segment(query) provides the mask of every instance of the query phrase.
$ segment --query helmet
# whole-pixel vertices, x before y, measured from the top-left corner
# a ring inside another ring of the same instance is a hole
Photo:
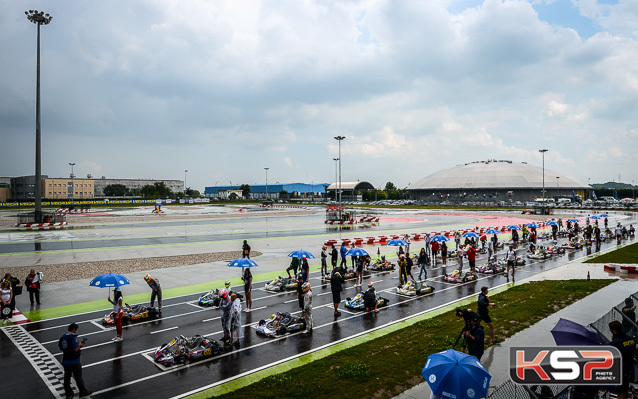
[[[401,254],[400,257],[402,259],[406,258],[405,257],[405,254]]]
[[[147,274],[144,275],[144,280],[148,282],[149,281],[151,280],[151,275],[147,273]]]
[[[328,249],[327,248],[326,245],[323,245],[322,248],[324,250]]]
[[[374,287],[374,286],[373,282],[368,282],[368,288],[370,288]]]
[[[222,298],[226,298],[228,295],[228,291],[225,289],[221,289],[219,292],[219,296]]]
[[[230,280],[226,280],[225,283],[225,287],[228,288],[229,288],[231,284]]]
[[[302,288],[305,293],[306,292],[311,289],[311,286],[309,282],[307,282],[302,285]]]

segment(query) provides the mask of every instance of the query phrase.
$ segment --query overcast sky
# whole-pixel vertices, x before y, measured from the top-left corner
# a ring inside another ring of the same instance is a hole
[[[436,171],[467,162],[491,159],[523,161],[541,166],[540,148],[547,148],[545,167],[585,182],[638,181],[638,0],[432,1],[301,1],[184,0],[164,1],[25,1],[0,0],[0,140],[0,176],[34,175],[36,28],[23,13],[29,7],[53,14],[52,24],[42,27],[41,46],[43,173],[53,177],[69,176],[72,161],[78,177],[182,179],[187,168],[187,185],[200,190],[216,184],[265,184],[265,167],[269,167],[268,182],[334,182],[337,134],[346,136],[342,146],[342,181],[366,180],[380,187],[390,180],[402,188]]]

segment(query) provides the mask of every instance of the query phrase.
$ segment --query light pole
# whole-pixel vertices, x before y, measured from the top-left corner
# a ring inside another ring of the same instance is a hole
[[[186,190],[187,186],[186,184],[187,174],[188,170],[185,170],[184,173],[185,173],[184,184],[184,197],[186,197]]]
[[[592,178],[588,178],[588,191],[590,192],[589,195],[590,193],[589,197],[591,198],[591,190],[590,179]]]
[[[265,192],[266,202],[268,199],[268,173],[269,167],[265,167],[266,175],[266,193]]]
[[[71,167],[71,176],[70,174],[71,180],[71,200],[73,203],[74,197],[74,177],[73,168],[75,164],[76,163],[69,163],[69,164]]]
[[[338,189],[337,191],[338,185],[338,179],[337,175],[338,165],[339,158],[333,158],[333,159],[335,162],[335,183],[337,186],[337,188],[335,190],[335,202],[339,201],[338,200]]]
[[[33,10],[25,11],[28,20],[37,25],[37,63],[36,72],[37,76],[36,89],[36,136],[35,185],[35,208],[34,217],[36,222],[42,222],[41,198],[42,196],[41,185],[41,120],[40,97],[40,26],[49,24],[53,17],[48,14],[41,11]]]
[[[635,199],[634,192],[634,180],[632,180],[632,199],[636,200]]]
[[[542,175],[542,198],[543,208],[545,205],[545,187],[544,182],[545,184],[544,175],[544,157],[545,153],[549,150],[545,149],[542,149],[538,151],[541,153],[542,153],[542,166],[543,170]]]
[[[341,156],[341,141],[345,139],[347,137],[343,136],[335,136],[334,139],[338,140],[339,148],[339,158],[338,156],[339,162],[339,182],[338,186],[339,190],[339,219],[341,219],[341,215],[342,211],[341,206],[342,199],[341,182],[341,162],[342,157]]]

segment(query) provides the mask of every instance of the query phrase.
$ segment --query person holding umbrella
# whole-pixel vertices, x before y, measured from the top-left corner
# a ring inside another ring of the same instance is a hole
[[[119,286],[114,289],[114,297],[112,301],[109,296],[108,301],[113,304],[113,312],[114,320],[116,327],[116,337],[113,338],[112,341],[119,342],[123,340],[122,336],[123,326],[122,328],[123,306],[124,304],[123,299],[123,295],[120,287]]]
[[[242,278],[244,284],[244,288],[246,300],[246,307],[245,311],[250,313],[252,306],[252,282],[253,278],[251,273],[250,268],[245,268]]]
[[[433,266],[436,266],[437,262],[437,257],[440,245],[438,241],[431,241],[432,257]]]

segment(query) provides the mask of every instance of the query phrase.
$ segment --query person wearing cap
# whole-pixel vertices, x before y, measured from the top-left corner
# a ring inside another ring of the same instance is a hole
[[[484,351],[485,339],[483,327],[480,324],[481,319],[477,315],[472,318],[470,328],[465,331],[465,336],[467,344],[468,350],[468,354],[476,357],[480,361]]]
[[[327,273],[328,275],[327,262],[327,249],[326,245],[322,245],[321,256],[321,274],[324,278]]]
[[[367,312],[374,310],[375,313],[379,313],[377,308],[378,304],[378,300],[375,292],[375,288],[372,282],[368,282],[368,290],[364,293],[363,298],[365,307]]]
[[[303,316],[306,324],[306,328],[305,333],[312,333],[313,328],[312,309],[312,299],[313,299],[312,295],[311,286],[309,282],[307,282],[302,285],[302,289],[304,293],[304,297]]]
[[[113,304],[113,317],[116,328],[116,336],[111,341],[118,342],[123,340],[122,336],[123,326],[122,328],[123,306],[124,304],[122,290],[121,292],[121,287],[116,287],[114,290],[114,297],[112,301],[109,296],[108,301]]]
[[[158,279],[151,277],[151,275],[147,273],[144,277],[144,279],[152,291],[150,301],[150,307],[154,307],[155,300],[157,297],[158,307],[158,312],[161,313],[162,309],[162,292],[160,284]]]

